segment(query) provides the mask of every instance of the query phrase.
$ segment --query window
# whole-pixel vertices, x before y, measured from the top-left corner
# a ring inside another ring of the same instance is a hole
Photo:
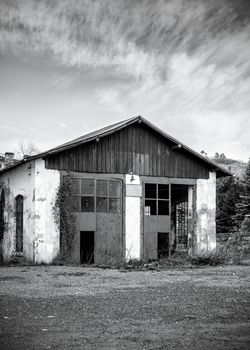
[[[3,238],[4,230],[4,214],[5,200],[4,191],[2,190],[0,197],[0,242]]]
[[[169,215],[169,185],[167,184],[159,184],[145,183],[145,203],[144,214],[147,215]]]
[[[122,192],[121,181],[117,180],[93,179],[80,179],[74,178],[72,181],[73,184],[72,189],[73,187],[72,195],[70,199],[70,207],[73,212],[87,212],[110,213],[121,213],[122,207],[121,203],[122,197]]]
[[[15,207],[16,225],[16,252],[21,253],[23,252],[23,197],[22,195],[18,195],[15,200]]]
[[[149,184],[145,184],[145,198],[152,198],[156,199],[157,197],[157,185],[155,184],[147,183]]]
[[[108,206],[110,214],[111,213],[121,213],[121,198],[122,192],[121,183],[122,182],[118,181],[109,180],[108,183],[109,193],[108,191],[109,197]]]
[[[94,212],[95,210],[95,180],[93,179],[80,179],[82,180],[77,180],[79,181],[81,186],[81,190],[79,191],[81,195],[80,206],[80,210],[78,211],[85,212]]]
[[[96,191],[96,211],[105,213],[108,212],[108,181],[106,180],[97,180]]]
[[[157,201],[155,200],[149,200],[145,199],[145,215],[157,215]]]
[[[116,180],[96,180],[97,185],[96,186],[96,211],[98,212],[107,213],[105,212],[112,213],[121,213],[121,182]]]
[[[94,197],[88,196],[82,196],[81,199],[81,211],[84,212],[94,212]]]

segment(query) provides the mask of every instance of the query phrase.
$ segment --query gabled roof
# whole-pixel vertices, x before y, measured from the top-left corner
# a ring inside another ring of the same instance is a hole
[[[25,162],[35,159],[52,155],[66,150],[72,148],[76,147],[82,144],[90,142],[97,139],[97,138],[101,138],[113,133],[135,123],[141,123],[146,125],[153,130],[169,141],[171,141],[176,148],[184,150],[192,156],[197,158],[213,171],[217,171],[217,177],[233,175],[230,172],[214,163],[197,152],[193,150],[176,139],[171,136],[167,134],[144,118],[140,116],[136,116],[116,123],[84,135],[61,145],[51,149],[45,152],[38,154],[34,156],[29,156],[13,165],[0,171],[0,173],[4,172]]]

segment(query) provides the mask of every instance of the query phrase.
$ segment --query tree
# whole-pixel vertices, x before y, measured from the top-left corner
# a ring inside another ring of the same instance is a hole
[[[214,158],[218,159],[220,157],[218,152],[216,152],[214,156]]]
[[[200,153],[205,157],[207,157],[207,154],[203,149]]]
[[[235,218],[237,209],[236,206],[240,199],[241,185],[233,176],[222,178],[217,180],[217,185],[216,189],[217,193],[217,198],[216,221],[217,233],[228,233],[233,231],[237,223]]]
[[[22,159],[25,156],[29,156],[38,154],[40,152],[36,145],[34,143],[30,142],[26,143],[21,143],[19,144],[19,148],[16,153],[18,159]]]
[[[243,176],[243,178],[240,183],[241,183],[241,187],[240,191],[239,200],[236,207],[236,214],[235,218],[239,228],[245,217],[245,215],[250,214],[250,157]]]

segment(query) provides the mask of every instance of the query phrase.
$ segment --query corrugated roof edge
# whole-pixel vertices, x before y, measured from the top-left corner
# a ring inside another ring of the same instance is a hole
[[[79,146],[80,145],[94,140],[98,137],[103,137],[130,125],[140,121],[155,131],[175,144],[180,146],[186,151],[199,158],[203,162],[207,165],[209,165],[212,169],[218,173],[218,177],[227,176],[233,176],[233,174],[227,170],[219,166],[203,156],[197,152],[193,150],[178,140],[167,134],[144,118],[140,116],[136,116],[116,123],[100,129],[82,136],[73,140],[51,149],[47,151],[33,156],[29,156],[22,160],[16,163],[9,167],[0,170],[0,174],[7,171],[12,169],[26,162],[43,157],[49,156],[56,153],[66,150],[70,148]]]

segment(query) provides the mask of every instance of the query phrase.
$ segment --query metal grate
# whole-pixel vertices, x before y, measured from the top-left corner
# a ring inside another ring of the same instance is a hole
[[[179,203],[176,206],[176,245],[177,243],[176,249],[179,250],[185,250],[187,249],[188,229],[188,203],[189,202],[186,201]]]

